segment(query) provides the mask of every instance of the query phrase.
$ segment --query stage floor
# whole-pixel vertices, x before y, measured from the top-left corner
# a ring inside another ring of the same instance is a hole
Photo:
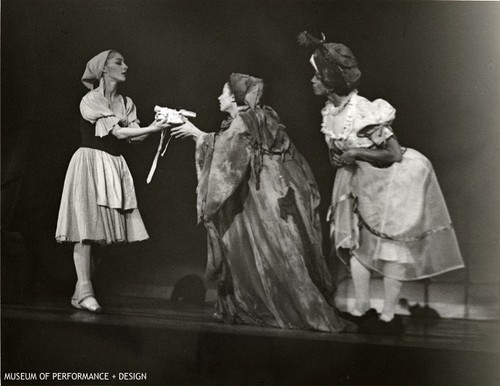
[[[211,304],[197,305],[172,303],[161,299],[114,297],[100,300],[106,312],[94,314],[72,308],[68,302],[45,302],[26,306],[2,305],[2,318],[51,322],[105,324],[103,325],[152,328],[167,328],[235,334],[293,338],[301,339],[398,346],[403,346],[500,353],[500,321],[479,321],[452,319],[423,320],[402,315],[406,333],[397,337],[355,334],[351,333],[329,333],[299,330],[282,330],[274,328],[256,327],[240,325],[226,325],[213,319],[213,308]]]
[[[406,333],[397,337],[278,329],[224,324],[213,321],[213,306],[176,305],[164,300],[141,298],[116,298],[101,299],[105,312],[99,315],[73,309],[67,302],[46,302],[30,305],[2,305],[2,378],[6,371],[27,371],[30,367],[37,371],[97,371],[104,368],[108,371],[148,373],[148,379],[127,384],[267,384],[271,385],[306,384],[370,384],[419,385],[436,384],[493,385],[500,384],[499,360],[500,348],[500,324],[496,321],[476,321],[440,319],[431,323],[403,316]],[[110,381],[96,384],[115,384]]]

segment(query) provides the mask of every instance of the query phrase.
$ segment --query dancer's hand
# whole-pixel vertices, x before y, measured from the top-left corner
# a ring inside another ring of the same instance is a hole
[[[357,154],[356,149],[350,149],[346,151],[339,157],[341,164],[344,165],[349,165],[353,164],[356,160],[356,158]]]
[[[188,120],[186,118],[186,122],[182,125],[175,127],[171,129],[171,135],[175,138],[182,138],[193,137],[195,140],[205,133],[199,129],[193,124]]]
[[[343,165],[342,161],[341,160],[340,155],[336,154],[332,152],[331,155],[331,161],[334,166],[338,167],[342,167]]]
[[[154,132],[156,132],[164,130],[169,128],[172,126],[167,122],[167,118],[160,120],[156,120],[152,122],[149,126],[152,130]]]

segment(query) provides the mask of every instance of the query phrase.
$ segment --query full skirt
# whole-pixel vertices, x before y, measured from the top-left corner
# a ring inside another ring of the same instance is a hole
[[[385,168],[378,168],[367,162],[360,162],[338,170],[335,180],[329,217],[333,247],[339,257],[346,263],[350,257],[357,258],[363,265],[386,276],[399,280],[415,280],[435,276],[464,266],[451,220],[435,174],[430,161],[420,153],[412,149],[406,149],[402,161]]]
[[[132,177],[123,156],[114,156],[99,150],[87,148],[81,148],[76,151],[71,160],[66,174],[59,212],[55,237],[58,242],[91,242],[105,244],[124,242],[133,242],[148,239],[148,235],[137,206]]]

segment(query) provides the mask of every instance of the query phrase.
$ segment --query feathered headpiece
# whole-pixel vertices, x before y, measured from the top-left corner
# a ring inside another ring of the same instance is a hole
[[[297,36],[297,40],[300,45],[316,47],[316,49],[311,57],[311,62],[321,80],[327,87],[332,89],[336,94],[346,94],[359,86],[361,77],[361,71],[359,70],[357,61],[350,49],[344,45],[339,43],[325,43],[326,37],[323,33],[321,40],[311,35],[305,30]]]

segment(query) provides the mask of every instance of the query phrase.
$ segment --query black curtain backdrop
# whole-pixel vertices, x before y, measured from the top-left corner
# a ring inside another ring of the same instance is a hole
[[[322,198],[321,215],[324,220],[334,178],[320,130],[322,101],[312,94],[310,80],[313,74],[309,61],[309,51],[296,45],[295,35],[305,29],[317,35],[323,31],[329,40],[347,44],[357,56],[364,79],[359,92],[370,99],[384,98],[398,109],[394,129],[401,144],[423,152],[434,164],[473,282],[498,282],[500,159],[499,144],[500,4],[485,2],[289,2],[151,1],[3,0],[2,5],[1,79],[2,139],[2,272],[3,302],[19,301],[19,285],[34,296],[70,297],[75,279],[71,245],[59,245],[53,240],[65,172],[72,155],[79,145],[79,103],[86,90],[79,81],[87,61],[102,50],[113,48],[123,54],[129,67],[128,80],[120,90],[135,101],[143,125],[154,119],[153,106],[160,105],[197,111],[196,125],[206,131],[216,131],[224,116],[219,112],[217,99],[230,72],[244,72],[266,79],[266,100],[281,116],[293,141],[310,163],[320,187]],[[140,209],[151,239],[141,244],[96,249],[99,259],[98,282],[103,292],[123,294],[134,286],[169,286],[186,273],[203,273],[206,256],[205,229],[196,226],[194,146],[192,140],[174,140],[161,160],[151,185],[145,182],[158,142],[159,134],[124,154],[134,177]],[[441,278],[460,279],[465,275],[461,272]]]

